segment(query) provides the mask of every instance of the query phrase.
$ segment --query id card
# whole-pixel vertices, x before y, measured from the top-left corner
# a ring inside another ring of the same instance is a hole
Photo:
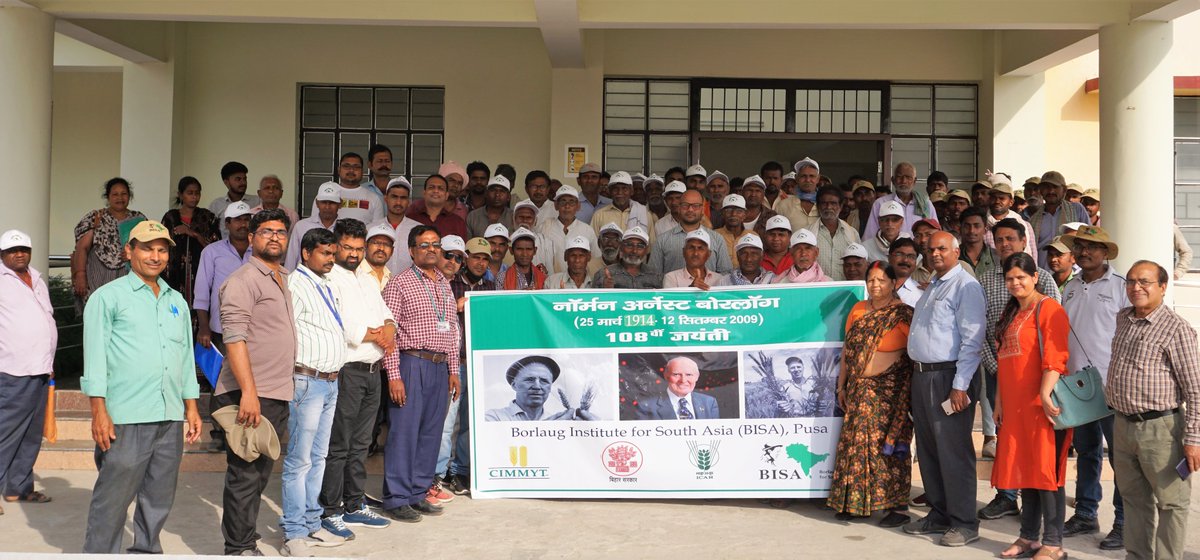
[[[451,329],[449,321],[446,321],[438,321],[436,327],[437,332],[441,332],[443,333],[452,331]]]

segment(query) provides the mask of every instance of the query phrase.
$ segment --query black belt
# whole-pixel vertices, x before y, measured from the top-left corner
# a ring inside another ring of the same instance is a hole
[[[1174,415],[1181,409],[1177,407],[1169,410],[1151,411],[1128,415],[1122,413],[1122,416],[1131,422],[1142,422],[1156,419],[1167,416]]]
[[[343,367],[362,371],[366,371],[370,373],[378,373],[382,368],[382,361],[372,362],[374,363],[356,362],[347,362]]]
[[[935,371],[941,371],[951,369],[955,369],[957,366],[957,362],[953,361],[930,363],[917,362],[913,361],[914,372],[921,373]]]
[[[448,359],[447,353],[435,352],[431,352],[423,350],[403,350],[402,352],[405,354],[430,361],[436,364],[446,363]]]
[[[338,377],[338,372],[321,372],[315,369],[296,364],[294,366],[294,373],[311,377],[322,380],[336,381]]]

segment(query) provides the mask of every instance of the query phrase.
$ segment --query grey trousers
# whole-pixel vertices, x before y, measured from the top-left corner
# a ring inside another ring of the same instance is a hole
[[[978,531],[978,519],[976,515],[976,457],[971,433],[976,405],[974,401],[963,411],[947,416],[941,405],[949,397],[955,370],[947,370],[913,373],[911,388],[916,448],[923,486],[931,509],[929,516],[935,523]],[[967,395],[977,395],[980,375],[975,375]]]
[[[1116,484],[1121,488],[1126,522],[1124,532],[1127,558],[1133,560],[1171,560],[1184,558],[1191,489],[1191,477],[1186,481],[1180,479],[1175,468],[1183,458],[1183,442],[1185,423],[1183,411],[1175,414],[1141,422],[1133,422],[1118,413],[1114,423],[1114,465]]]
[[[382,393],[380,375],[370,371],[370,365],[351,361],[341,369],[338,379],[339,389],[320,496],[320,504],[324,510],[323,516],[339,515],[347,511],[358,511],[363,505],[367,473],[365,464]]]
[[[0,482],[4,496],[23,496],[33,491],[33,467],[40,451],[47,399],[48,375],[26,376],[14,376],[0,372]]]
[[[128,507],[137,498],[133,529],[134,541],[127,553],[161,554],[160,534],[173,505],[183,448],[183,421],[165,421],[151,423],[116,425],[115,430],[116,437],[108,451],[102,453],[97,445],[95,458],[99,473],[89,508],[87,527],[83,552],[97,554],[120,554]]]

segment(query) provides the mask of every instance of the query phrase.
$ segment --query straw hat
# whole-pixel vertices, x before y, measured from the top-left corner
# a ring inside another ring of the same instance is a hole
[[[1118,255],[1118,246],[1115,242],[1111,241],[1107,233],[1100,226],[1085,225],[1073,233],[1061,236],[1061,242],[1072,250],[1077,239],[1104,244],[1108,249],[1106,257],[1107,260],[1115,259]]]

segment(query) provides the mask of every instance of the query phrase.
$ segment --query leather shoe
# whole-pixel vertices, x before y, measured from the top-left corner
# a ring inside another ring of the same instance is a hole
[[[430,516],[438,516],[443,514],[444,510],[441,506],[435,505],[426,500],[422,500],[422,501],[410,507],[423,515]]]
[[[1114,525],[1113,529],[1108,534],[1099,544],[1099,548],[1103,550],[1120,550],[1124,549],[1123,530],[1123,525]]]
[[[1076,514],[1064,523],[1063,537],[1071,537],[1081,535],[1099,533],[1099,525],[1097,519],[1092,519],[1084,518]]]
[[[385,510],[385,513],[394,520],[402,522],[414,523],[422,521],[422,514],[408,504],[394,508]]]

